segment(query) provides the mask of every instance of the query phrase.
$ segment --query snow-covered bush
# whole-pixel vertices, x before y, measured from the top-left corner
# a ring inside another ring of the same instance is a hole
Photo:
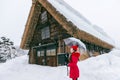
[[[5,62],[6,60],[14,58],[16,55],[16,48],[14,47],[14,43],[12,41],[11,42],[9,38],[4,37],[0,37],[0,62]]]

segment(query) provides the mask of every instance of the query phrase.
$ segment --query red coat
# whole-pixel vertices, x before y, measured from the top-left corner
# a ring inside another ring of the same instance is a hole
[[[79,76],[79,69],[77,65],[78,60],[80,56],[80,53],[76,52],[73,52],[71,55],[70,59],[70,63],[68,65],[70,68],[70,73],[69,77],[72,78],[78,78]]]

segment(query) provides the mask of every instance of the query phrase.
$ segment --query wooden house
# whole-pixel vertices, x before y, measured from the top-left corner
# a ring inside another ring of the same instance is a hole
[[[88,32],[87,31],[80,28],[79,25],[81,25],[89,27],[90,29],[93,28],[90,22],[86,20],[83,16],[79,15],[79,13],[73,9],[67,4],[64,1],[60,0],[32,0],[32,5],[25,28],[21,42],[21,43],[20,47],[23,49],[29,49],[29,63],[32,64],[38,64],[43,65],[56,66],[61,65],[64,63],[63,58],[64,58],[62,55],[70,51],[68,46],[66,46],[63,40],[64,39],[72,36],[73,37],[77,38],[84,42],[87,48],[86,54],[82,55],[81,59],[83,59],[87,58],[91,56],[94,56],[108,52],[114,47],[113,44],[110,43],[104,40],[100,37]],[[77,15],[80,20],[78,26],[74,21],[72,17],[69,21],[69,17],[66,16],[70,15],[69,13],[65,13],[68,14],[69,15],[64,15],[62,12],[65,8],[65,11],[71,11],[71,17],[72,16]],[[96,31],[98,34],[104,36],[99,31],[95,30],[93,31]],[[63,6],[61,7],[62,8],[56,6],[60,6],[58,5]],[[50,2],[53,1],[55,2]],[[62,7],[64,8],[63,10]]]

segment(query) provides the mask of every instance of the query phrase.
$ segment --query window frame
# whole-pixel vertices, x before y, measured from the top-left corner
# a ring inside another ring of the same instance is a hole
[[[50,38],[50,27],[48,26],[41,29],[41,37],[42,41],[44,39]]]

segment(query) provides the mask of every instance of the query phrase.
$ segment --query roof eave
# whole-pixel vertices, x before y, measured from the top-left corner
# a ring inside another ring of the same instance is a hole
[[[26,46],[27,42],[28,32],[30,28],[30,23],[32,19],[33,13],[34,15],[35,4],[33,3],[31,7],[29,15],[26,23],[24,32],[22,38],[20,46],[20,48],[24,49],[28,49]]]

